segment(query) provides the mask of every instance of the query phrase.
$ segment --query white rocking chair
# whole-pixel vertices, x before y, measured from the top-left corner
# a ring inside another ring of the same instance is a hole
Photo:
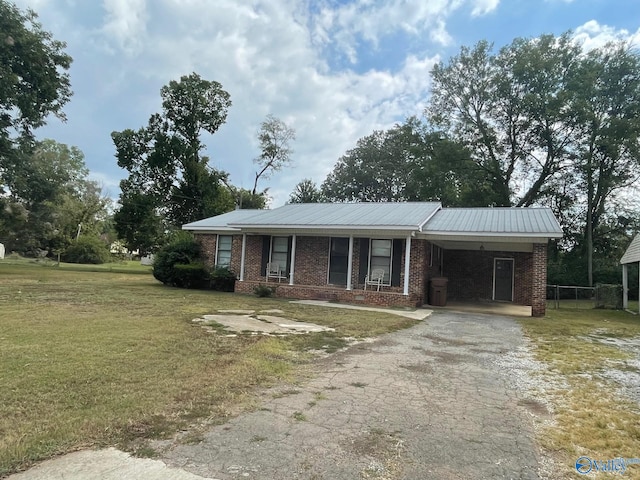
[[[385,273],[383,269],[375,269],[370,272],[370,274],[365,277],[364,290],[367,290],[367,285],[376,286],[378,291],[380,291],[380,287],[383,286],[383,281]]]
[[[276,279],[277,277],[279,284],[282,279],[287,279],[287,276],[283,268],[280,267],[279,263],[275,262],[268,262],[266,269],[266,281],[268,282],[270,278]]]

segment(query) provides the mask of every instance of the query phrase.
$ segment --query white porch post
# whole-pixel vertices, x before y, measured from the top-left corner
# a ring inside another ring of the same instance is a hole
[[[623,264],[622,267],[622,273],[623,295],[623,307],[624,309],[628,309],[628,268],[627,264]]]
[[[244,281],[245,262],[246,248],[246,233],[243,233],[242,240],[241,256],[240,273],[239,281]]]
[[[294,285],[294,276],[295,264],[296,244],[296,240],[297,238],[295,234],[292,237],[291,255],[290,270],[289,279],[290,277],[289,285]]]
[[[352,290],[352,281],[353,259],[353,246],[354,240],[353,235],[349,236],[348,259],[347,282],[346,290]]]
[[[403,293],[405,296],[409,295],[409,288],[410,266],[410,262],[411,240],[411,235],[408,235],[406,239],[405,252],[405,258],[404,281],[404,289]]]

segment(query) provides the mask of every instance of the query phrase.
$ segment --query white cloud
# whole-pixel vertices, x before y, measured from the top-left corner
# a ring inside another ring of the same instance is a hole
[[[590,50],[601,47],[610,42],[622,41],[627,42],[631,45],[640,46],[640,28],[632,33],[625,29],[618,29],[606,25],[602,25],[595,20],[591,20],[576,28],[574,33],[574,37],[577,42],[582,45],[585,50]]]
[[[114,40],[119,47],[126,53],[131,55],[137,53],[142,46],[146,30],[147,15],[146,8],[146,0],[103,0],[103,5],[106,15],[103,32],[110,40]]]
[[[485,15],[495,10],[498,5],[500,0],[473,0],[472,16],[480,16]]]

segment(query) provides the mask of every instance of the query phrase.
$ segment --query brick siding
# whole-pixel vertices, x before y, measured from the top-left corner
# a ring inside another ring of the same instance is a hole
[[[429,279],[438,276],[448,277],[448,298],[455,300],[491,300],[493,296],[493,271],[495,258],[508,258],[514,260],[514,304],[532,305],[532,315],[544,316],[546,303],[546,244],[535,244],[533,253],[457,250],[439,250],[434,246],[434,257],[431,263],[432,246],[428,241],[413,238],[411,244],[411,259],[409,275],[409,295],[403,295],[406,240],[401,241],[400,285],[391,287],[383,287],[380,292],[363,289],[364,285],[360,283],[360,239],[354,238],[352,277],[352,290],[348,291],[342,286],[328,285],[329,237],[317,237],[297,236],[296,241],[296,252],[294,276],[294,285],[289,285],[288,281],[268,283],[277,287],[276,296],[285,298],[320,299],[384,306],[398,306],[405,307],[421,305],[428,301]],[[261,271],[263,235],[247,235],[246,242],[244,282],[236,282],[236,291],[243,293],[252,293],[255,286],[266,282],[265,272]],[[217,235],[207,234],[198,234],[207,264],[214,265]],[[233,235],[231,268],[239,277],[242,245],[242,235]]]

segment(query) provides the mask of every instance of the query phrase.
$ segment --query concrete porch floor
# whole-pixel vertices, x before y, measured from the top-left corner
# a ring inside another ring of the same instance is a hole
[[[436,311],[441,310],[465,312],[492,314],[514,317],[531,317],[531,306],[526,306],[503,302],[478,302],[464,301],[448,300],[445,307],[439,307],[427,304],[423,307]]]

